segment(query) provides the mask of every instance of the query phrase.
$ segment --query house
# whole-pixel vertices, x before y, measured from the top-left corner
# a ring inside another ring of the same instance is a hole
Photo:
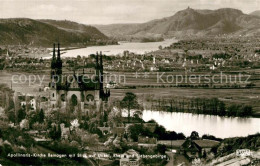
[[[118,84],[112,81],[110,81],[106,86],[106,88],[111,89],[117,88],[116,87],[117,85]]]
[[[28,94],[26,95],[18,95],[18,101],[20,102],[20,106],[23,107],[24,107],[28,104],[29,105],[31,110],[36,110],[36,101],[35,97]]]
[[[158,71],[158,68],[154,66],[151,66],[150,69],[150,71]]]
[[[20,105],[21,107],[26,106],[26,99],[25,95],[20,95],[19,97],[18,95],[18,99],[20,103]]]
[[[167,59],[162,59],[162,63],[169,64],[171,62]]]
[[[204,152],[210,152],[210,151],[212,148],[213,147],[218,145],[219,143],[219,141],[210,140],[204,139],[202,140],[194,140],[195,143],[202,148],[202,152],[206,151]]]
[[[36,102],[35,98],[32,98],[29,103],[30,103],[31,108],[32,110],[36,110]]]
[[[138,136],[138,146],[141,147],[153,147],[157,146],[157,139],[155,138],[151,138],[142,136]]]
[[[131,149],[129,150],[123,154],[120,156],[122,156],[120,160],[120,166],[139,166],[140,164],[140,160],[141,162],[139,154],[135,150]]]
[[[61,125],[60,123],[61,131],[61,138],[64,139],[68,139],[68,137],[70,134],[70,128],[68,128],[70,127],[66,128],[64,123],[62,123]]]
[[[164,145],[168,148],[175,149],[175,150],[179,150],[179,149],[181,146],[185,141],[186,140],[159,140],[158,139],[157,144]]]
[[[180,153],[185,155],[188,159],[192,160],[196,158],[199,158],[201,154],[202,150],[202,148],[191,139],[189,138],[181,145],[180,149]]]
[[[183,154],[185,156],[190,160],[197,158],[201,156],[203,152],[210,152],[211,149],[219,144],[219,141],[203,139],[204,140],[193,140],[189,138],[185,139],[187,140],[159,140],[158,139],[157,144],[165,145],[168,148],[173,149],[177,151],[177,153]]]
[[[210,69],[213,70],[217,69],[217,68],[214,64],[210,66]]]

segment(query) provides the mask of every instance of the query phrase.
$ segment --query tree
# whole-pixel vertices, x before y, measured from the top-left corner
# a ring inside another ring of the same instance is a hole
[[[136,124],[131,126],[130,125],[129,130],[130,138],[135,142],[139,141],[138,140],[138,136],[141,135],[141,134],[143,130],[143,126],[139,124]]]
[[[38,118],[39,123],[45,122],[44,121],[44,117],[45,117],[43,109],[41,109],[39,113]]]
[[[32,111],[28,113],[27,116],[28,121],[29,119],[29,125],[31,129],[32,127],[32,125],[38,121],[38,116],[35,111]]]
[[[238,112],[239,115],[240,109],[241,106],[234,104],[230,105],[228,108],[227,115],[230,116],[236,116]]]
[[[241,112],[240,116],[251,116],[252,114],[252,106],[246,106],[248,105],[244,106],[241,108]]]
[[[222,142],[221,141],[223,140],[220,138],[216,138],[215,136],[211,135],[204,134],[201,138],[204,139],[214,140]]]
[[[61,137],[62,132],[61,129],[60,125],[59,124],[57,130],[56,135],[56,139],[60,139]]]
[[[202,157],[205,158],[207,157],[206,151],[204,149],[203,152]]]
[[[24,108],[21,108],[18,112],[18,123],[20,123],[24,118],[25,120],[26,114],[26,112]]]
[[[164,140],[166,136],[166,130],[163,126],[159,125],[156,125],[156,127],[154,131],[154,133],[158,139],[160,139]]]
[[[121,125],[122,121],[121,114],[121,109],[113,108],[112,111],[110,111],[107,118],[108,119],[107,121],[109,122],[106,122],[110,125],[109,126],[113,127],[119,125]]]
[[[61,129],[60,125],[53,125],[49,132],[49,137],[53,139],[54,140],[59,140],[61,137]]]
[[[170,134],[168,136],[170,140],[174,140],[178,139],[178,136],[176,132],[172,131],[168,133]]]
[[[162,145],[158,144],[157,147],[157,151],[161,154],[165,154],[165,152],[167,149],[166,145]]]
[[[6,113],[5,113],[7,116],[9,120],[10,121],[14,123],[15,123],[15,110],[13,109],[9,109],[11,110],[6,111]]]
[[[135,109],[139,108],[139,106],[138,102],[137,97],[134,93],[130,92],[127,92],[125,95],[125,96],[121,102],[120,103],[121,107],[126,108],[127,108],[128,112],[128,124],[130,121],[130,111],[131,109]]]
[[[177,135],[178,139],[182,140],[187,138],[185,136],[183,133],[178,133]]]
[[[219,107],[218,111],[219,111],[218,115],[223,116],[225,116],[226,113],[225,110],[226,109],[225,104],[223,101],[220,101],[218,107]]]
[[[199,139],[199,135],[198,132],[194,131],[193,130],[190,136],[191,139],[194,140],[198,140]]]
[[[71,139],[76,141],[80,143],[82,147],[91,146],[96,146],[98,142],[98,135],[96,134],[91,134],[81,129],[78,129],[78,130],[74,132],[71,136]]]

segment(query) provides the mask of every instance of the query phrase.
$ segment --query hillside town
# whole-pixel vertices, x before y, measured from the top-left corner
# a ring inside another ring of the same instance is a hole
[[[62,165],[89,166],[255,166],[260,165],[260,20],[259,1],[250,1],[220,0],[213,2],[206,0],[202,1],[158,0],[126,1],[93,1],[89,0],[79,1],[49,1],[22,0],[18,1],[2,1],[0,24],[0,166],[21,166],[25,165],[40,166]]]

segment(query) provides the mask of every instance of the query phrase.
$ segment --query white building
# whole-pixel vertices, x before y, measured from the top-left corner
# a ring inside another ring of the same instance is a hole
[[[120,166],[139,166],[140,164],[140,157],[139,155],[135,150],[131,149],[129,150],[123,154],[122,155],[121,159],[120,160]]]

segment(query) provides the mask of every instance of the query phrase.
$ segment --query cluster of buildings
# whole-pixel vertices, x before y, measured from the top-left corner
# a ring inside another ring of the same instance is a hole
[[[46,55],[50,53],[50,50],[46,48],[42,47],[31,47],[27,45],[9,45],[5,47],[1,47],[2,50],[6,49],[7,50],[13,54],[10,56],[14,55],[16,55],[12,57],[14,58],[17,57],[42,57],[39,55]]]
[[[173,152],[184,155],[187,159],[191,161],[197,158],[201,158],[205,152],[207,155],[211,150],[211,149],[216,146],[221,142],[217,141],[204,139],[194,140],[190,138],[185,139],[187,140],[160,140],[159,139],[158,144],[164,145],[168,148],[172,150]]]
[[[60,50],[60,46],[58,43],[58,48],[56,49],[54,44],[53,55],[50,66],[51,70],[51,74],[49,86],[44,88],[45,89],[36,96],[28,94],[22,94],[18,92],[15,92],[14,99],[19,105],[21,107],[25,107],[30,110],[39,110],[43,109],[47,112],[50,110],[56,109],[68,111],[68,108],[72,109],[75,112],[80,112],[80,114],[87,114],[91,111],[98,111],[96,112],[104,111],[107,107],[110,95],[110,90],[105,87],[103,83],[104,82],[103,73],[103,56],[101,52],[96,54],[96,64],[93,70],[93,78],[85,77],[84,68],[82,73],[75,73],[77,72],[63,74],[63,64],[61,58]]]
[[[89,78],[84,76],[85,73],[76,73],[75,70],[73,74],[62,75],[62,61],[60,55],[60,49],[58,43],[57,58],[55,52],[55,46],[54,44],[53,55],[51,65],[51,81],[49,85],[50,89],[50,102],[52,108],[57,107],[66,107],[67,104],[71,102],[72,106],[80,108],[81,110],[85,110],[89,105],[94,105],[98,111],[100,108],[101,104],[105,103],[107,104],[108,99],[110,95],[109,89],[105,89],[103,83],[104,83],[103,72],[103,64],[102,53],[96,55],[96,60],[95,73],[93,73],[96,77]]]

